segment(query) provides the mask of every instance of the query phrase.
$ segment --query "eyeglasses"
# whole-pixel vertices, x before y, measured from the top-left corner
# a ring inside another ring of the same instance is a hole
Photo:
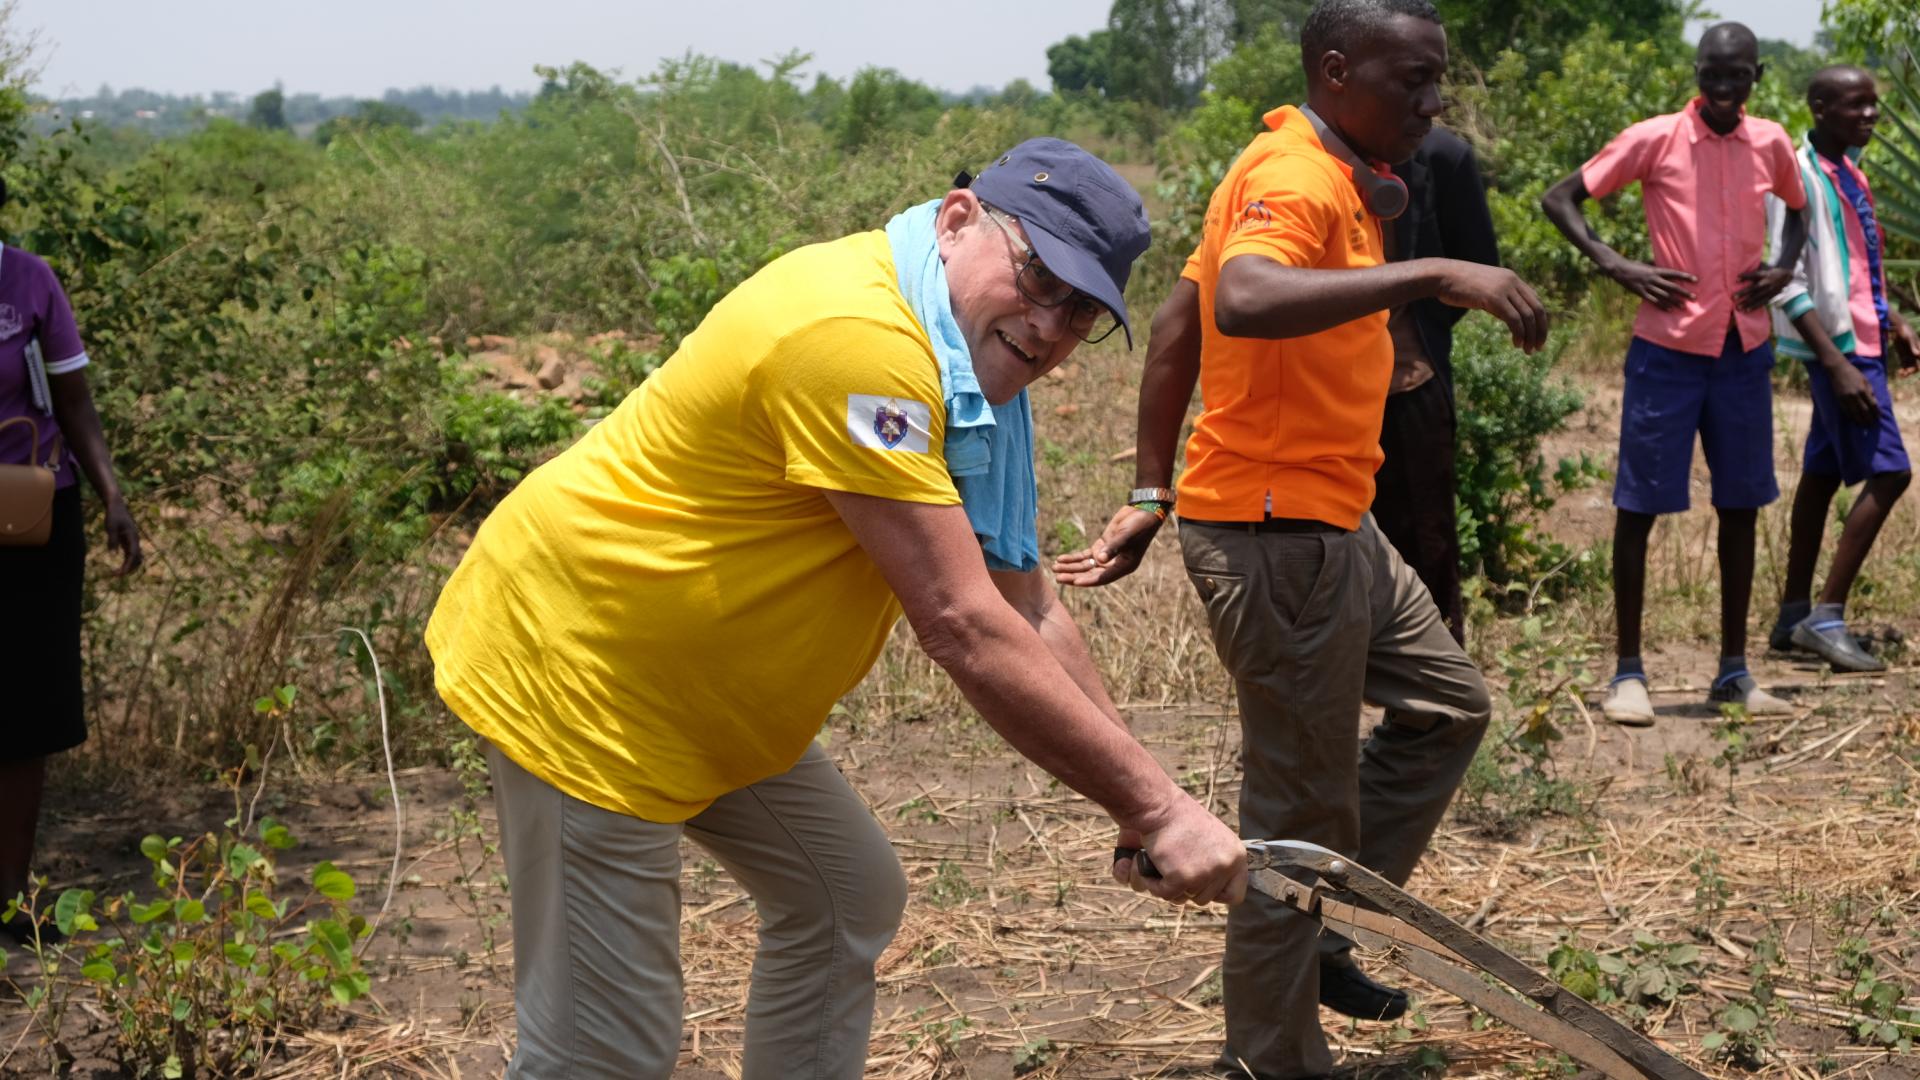
[[[1025,259],[1017,268],[1015,285],[1025,299],[1036,306],[1050,309],[1068,305],[1067,328],[1082,340],[1090,344],[1102,341],[1119,327],[1119,319],[1103,302],[1076,288],[1056,275],[1042,263],[1033,248],[1008,225],[1008,221],[1017,219],[983,203],[984,215],[999,227]]]

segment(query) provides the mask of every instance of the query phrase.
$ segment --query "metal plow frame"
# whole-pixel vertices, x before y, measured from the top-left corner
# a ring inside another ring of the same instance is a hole
[[[1359,864],[1325,848],[1297,841],[1249,841],[1250,886],[1368,947],[1387,951],[1390,962],[1614,1080],[1705,1080],[1705,1076],[1531,967]],[[1512,989],[1512,995],[1484,981],[1481,972]]]

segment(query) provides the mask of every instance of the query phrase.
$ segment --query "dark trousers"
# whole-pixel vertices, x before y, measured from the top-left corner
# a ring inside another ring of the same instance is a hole
[[[1431,593],[1447,627],[1457,641],[1464,643],[1464,617],[1455,500],[1455,425],[1453,404],[1443,379],[1436,376],[1416,388],[1387,397],[1380,440],[1385,459],[1376,476],[1376,493],[1372,511],[1376,524]]]
[[[1348,855],[1395,883],[1407,881],[1477,750],[1491,711],[1483,676],[1443,625],[1426,588],[1367,518],[1356,531],[1293,532],[1182,523],[1179,536],[1186,568],[1204,604],[1217,654],[1235,681],[1243,736],[1244,783],[1239,804],[1239,831],[1244,838],[1306,840]],[[1300,1080],[1328,1075],[1333,1059],[1319,1023],[1319,957],[1326,948],[1319,924],[1273,898],[1253,893],[1229,912],[1222,972],[1226,1043],[1223,1065],[1245,1065],[1260,1080]],[[1383,706],[1385,716],[1362,743],[1357,722],[1363,701]]]

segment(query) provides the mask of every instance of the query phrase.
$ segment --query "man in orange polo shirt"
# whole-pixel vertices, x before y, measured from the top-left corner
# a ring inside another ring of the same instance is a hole
[[[1301,30],[1310,109],[1276,108],[1212,196],[1202,244],[1156,319],[1141,390],[1138,489],[1090,553],[1056,563],[1056,574],[1072,585],[1100,585],[1130,571],[1177,494],[1165,489],[1188,396],[1181,384],[1197,353],[1203,401],[1177,492],[1184,562],[1205,605],[1217,653],[1235,679],[1243,729],[1242,837],[1308,840],[1347,854],[1398,883],[1407,880],[1473,756],[1491,713],[1485,682],[1447,628],[1429,591],[1376,528],[1370,516],[1383,413],[1394,366],[1387,312],[1424,297],[1491,312],[1509,325],[1516,346],[1537,350],[1546,335],[1547,315],[1531,289],[1507,269],[1448,259],[1385,261],[1379,212],[1393,210],[1382,164],[1410,158],[1442,109],[1438,81],[1447,68],[1447,43],[1434,8],[1424,0],[1319,0]],[[1272,899],[1251,893],[1229,916],[1224,964],[1225,1068],[1237,1075],[1287,1079],[1328,1074],[1332,1064],[1315,1005],[1384,1020],[1405,1011],[1405,994],[1375,984],[1355,967],[1342,941]],[[1363,699],[1386,707],[1385,720],[1359,746],[1357,718]],[[1185,314],[1198,295],[1199,334]],[[1134,881],[1129,859],[1115,869]]]

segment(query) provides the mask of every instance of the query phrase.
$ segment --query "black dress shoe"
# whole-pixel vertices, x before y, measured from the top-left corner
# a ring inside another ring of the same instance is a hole
[[[1351,961],[1323,960],[1320,967],[1320,1004],[1346,1016],[1364,1020],[1393,1021],[1407,1012],[1409,1001],[1406,991],[1377,983]]]

